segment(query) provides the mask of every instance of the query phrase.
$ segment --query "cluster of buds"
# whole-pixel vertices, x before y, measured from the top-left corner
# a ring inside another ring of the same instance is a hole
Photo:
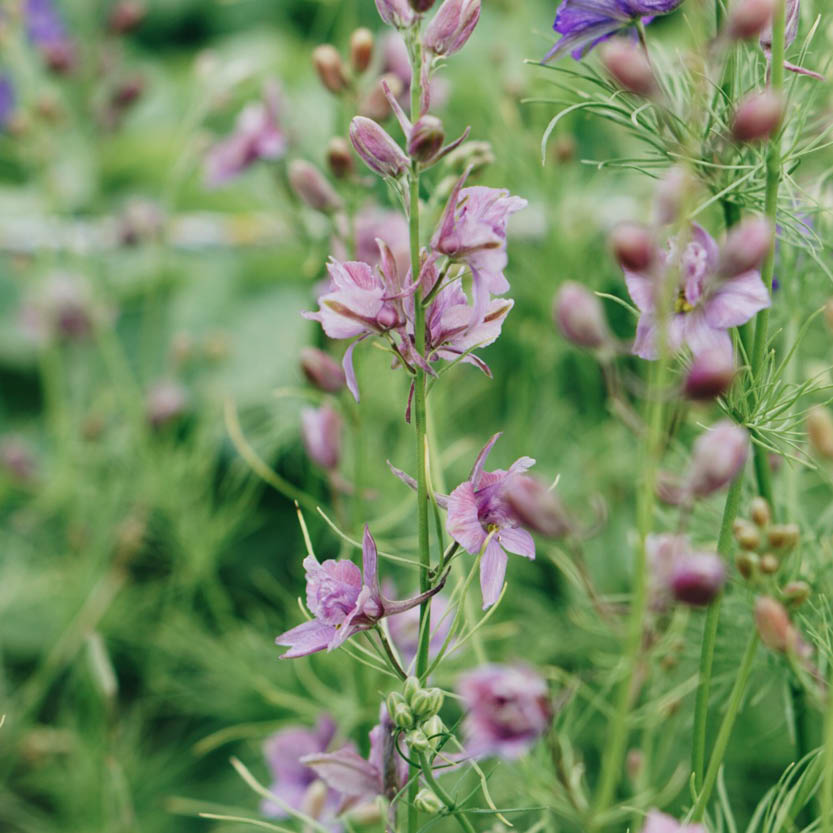
[[[733,528],[734,537],[741,549],[736,558],[736,565],[741,575],[748,580],[756,579],[759,575],[768,576],[777,573],[785,557],[795,549],[800,537],[800,531],[796,524],[773,524],[770,509],[765,499],[758,497],[753,500],[749,509],[749,518],[738,518],[735,522]]]
[[[444,700],[443,692],[435,687],[423,688],[416,677],[411,676],[405,680],[403,693],[393,692],[387,697],[387,709],[396,728],[406,733],[406,741],[413,750],[424,752],[435,752],[448,732],[439,714]]]

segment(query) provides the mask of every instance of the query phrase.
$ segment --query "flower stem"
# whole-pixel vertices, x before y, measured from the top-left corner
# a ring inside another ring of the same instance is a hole
[[[450,813],[456,809],[456,804],[450,795],[439,783],[435,777],[429,760],[425,752],[419,752],[419,759],[423,775],[430,788],[440,799],[446,806]],[[454,813],[454,816],[462,828],[467,833],[475,833],[473,826],[466,816],[462,812]]]
[[[665,386],[668,358],[664,345],[655,365],[645,440],[645,467],[637,507],[639,540],[634,568],[634,586],[625,651],[625,672],[620,684],[615,710],[611,719],[606,747],[602,759],[601,773],[593,806],[593,815],[595,819],[610,806],[621,773],[628,733],[628,715],[633,697],[633,681],[641,647],[647,598],[646,579],[646,539],[651,530],[655,501],[656,470],[663,443],[663,426],[664,402],[662,392]],[[591,822],[591,830],[596,828],[597,822]]]
[[[823,760],[822,770],[823,774],[820,801],[821,805],[822,833],[833,833],[833,670],[831,670],[830,685],[828,689],[827,702],[824,725]]]
[[[719,772],[737,715],[741,706],[754,661],[759,641],[757,631],[753,629],[745,650],[738,673],[729,700],[727,710],[720,728],[703,782],[703,786],[692,812],[692,820],[698,822],[702,820]]]
[[[701,788],[705,761],[706,739],[709,693],[717,632],[722,598],[722,593],[709,605],[706,615],[701,652],[698,686],[695,705],[691,766],[696,788]],[[739,475],[731,485],[726,499],[717,547],[719,554],[725,558],[730,554],[733,523],[738,514],[743,478]]]

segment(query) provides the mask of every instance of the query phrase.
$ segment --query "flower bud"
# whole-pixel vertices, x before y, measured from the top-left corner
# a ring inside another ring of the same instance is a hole
[[[394,724],[398,729],[406,731],[413,729],[415,725],[415,719],[413,713],[405,702],[401,701],[394,704],[392,708],[389,706],[389,713]]]
[[[108,19],[108,28],[113,34],[123,35],[134,29],[141,23],[145,16],[146,12],[146,8],[144,4],[138,0],[120,0],[111,9]]]
[[[595,295],[579,283],[568,281],[560,287],[555,297],[553,307],[553,319],[560,332],[568,341],[577,346],[595,350],[611,343],[611,336],[601,303]]]
[[[419,679],[414,676],[410,676],[405,680],[403,689],[406,702],[410,703],[417,692],[421,690]]]
[[[683,208],[695,186],[696,181],[687,168],[682,165],[675,165],[666,172],[657,185],[655,193],[655,201],[657,220],[660,224],[665,225],[673,223],[677,221]]]
[[[403,81],[393,73],[389,73],[379,78],[359,103],[359,115],[372,119],[379,122],[386,120],[391,114],[391,106],[385,91],[385,86],[387,86],[393,98],[399,99],[404,89]]]
[[[354,171],[354,163],[352,151],[347,140],[341,137],[333,137],[328,144],[326,155],[327,164],[332,175],[337,179],[344,179],[350,177]]]
[[[305,160],[297,159],[290,163],[288,169],[289,182],[296,195],[306,204],[315,210],[325,214],[331,214],[343,205],[340,197],[318,169],[313,165]]]
[[[435,714],[423,722],[422,727],[422,731],[431,744],[432,748],[436,748],[446,733],[446,728],[441,718]]]
[[[735,140],[741,142],[754,142],[769,138],[778,128],[782,120],[784,109],[783,97],[776,91],[768,89],[761,92],[757,92],[747,95],[739,104],[735,113],[732,129],[732,134]]]
[[[756,626],[762,641],[767,647],[774,651],[785,653],[796,640],[796,635],[786,610],[779,602],[769,596],[763,596],[756,599],[755,612]]]
[[[369,168],[381,176],[396,178],[402,175],[409,167],[408,158],[399,146],[380,125],[370,119],[360,116],[355,116],[350,125],[350,138],[354,148]]]
[[[780,561],[774,553],[769,552],[762,555],[760,558],[759,566],[762,573],[766,575],[773,575],[779,569]]]
[[[161,429],[178,421],[186,412],[188,405],[188,396],[186,391],[179,383],[172,381],[163,381],[156,384],[148,391],[145,408],[147,419],[153,429]]]
[[[419,14],[423,14],[431,9],[437,0],[409,0],[409,4],[413,10]]]
[[[369,67],[373,54],[374,40],[372,32],[366,28],[362,27],[354,30],[350,38],[350,61],[353,71],[358,74],[362,73]]]
[[[751,501],[749,509],[749,514],[755,524],[762,529],[768,526],[771,521],[771,511],[768,503],[764,497],[756,497]]]
[[[670,581],[671,590],[676,600],[693,606],[701,606],[709,604],[720,592],[725,582],[726,574],[724,562],[717,554],[705,552],[694,552],[679,556],[674,566]]]
[[[421,788],[415,797],[414,802],[414,806],[421,811],[434,815],[439,813],[446,807],[443,803],[433,791],[427,788]]]
[[[757,554],[753,552],[741,552],[736,557],[735,564],[739,572],[743,578],[748,580],[755,574],[758,569],[760,564],[760,560]]]
[[[423,163],[427,163],[434,159],[442,148],[445,136],[443,125],[439,118],[429,115],[424,115],[418,119],[414,125],[408,140],[408,153],[414,159]]]
[[[709,401],[725,393],[730,387],[735,377],[736,371],[734,359],[729,351],[718,349],[707,349],[695,355],[685,380],[684,389],[685,395],[690,399],[698,401]]]
[[[309,408],[301,410],[302,437],[307,454],[316,464],[329,471],[337,470],[341,456],[341,443],[342,421],[338,412],[328,405],[315,409]]]
[[[312,55],[313,64],[323,86],[333,94],[338,94],[344,91],[348,85],[348,81],[340,54],[335,47],[329,44],[322,44],[314,49]]]
[[[410,699],[410,705],[415,716],[420,720],[424,720],[437,714],[442,706],[444,698],[443,692],[439,688],[418,689]]]
[[[800,535],[799,527],[795,524],[780,524],[771,526],[767,531],[767,537],[769,544],[773,549],[788,552],[793,550],[799,541]]]
[[[300,359],[301,368],[304,375],[311,384],[320,390],[329,393],[337,393],[345,386],[345,375],[342,366],[325,352],[316,348],[306,347],[301,350]]]
[[[553,538],[559,538],[569,533],[571,526],[566,510],[555,493],[534,477],[526,475],[517,475],[509,480],[504,492],[504,497],[511,511],[523,525],[540,534]]]
[[[774,10],[774,0],[738,0],[731,9],[728,20],[727,31],[730,38],[737,40],[751,39],[758,36],[772,19]]]
[[[399,29],[406,28],[411,25],[414,19],[414,14],[407,1],[408,0],[375,0],[377,9],[383,21],[387,24]]]
[[[405,740],[409,747],[413,750],[419,752],[427,752],[432,750],[432,745],[425,733],[420,729],[415,729],[407,734]]]
[[[619,263],[624,269],[635,272],[642,272],[649,268],[655,261],[657,254],[656,245],[653,233],[649,228],[640,224],[629,222],[619,224],[613,231],[610,240],[614,255]]]
[[[782,588],[782,594],[785,602],[794,607],[798,607],[804,603],[809,597],[811,592],[810,586],[804,581],[799,580],[790,582]]]
[[[761,546],[761,538],[760,533],[756,525],[744,519],[737,519],[733,525],[733,533],[735,538],[738,543],[744,550],[755,551]]]
[[[649,61],[643,49],[628,39],[619,37],[608,42],[603,48],[601,57],[605,68],[615,81],[626,91],[646,97],[651,97],[658,92],[657,84]]]
[[[740,474],[745,464],[749,450],[749,441],[747,431],[728,420],[722,420],[698,438],[694,445],[691,464],[688,475],[688,489],[694,497],[704,497],[725,487]]]
[[[437,55],[450,55],[455,53],[463,47],[471,35],[479,19],[481,8],[481,0],[445,0],[440,7],[426,29],[424,39],[425,48]]]
[[[772,246],[773,232],[771,223],[765,218],[757,217],[746,219],[730,232],[720,254],[718,269],[720,275],[727,278],[737,276],[749,271],[758,269]]]
[[[833,419],[826,407],[819,405],[811,408],[807,415],[807,429],[810,445],[817,454],[828,459],[833,459]]]

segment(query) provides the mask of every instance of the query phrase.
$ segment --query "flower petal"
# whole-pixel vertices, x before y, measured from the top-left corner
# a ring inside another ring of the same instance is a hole
[[[508,557],[496,538],[492,537],[487,546],[481,561],[480,570],[480,579],[483,602],[483,609],[486,609],[496,602],[499,597],[503,587]]]
[[[684,338],[693,354],[698,354],[707,350],[718,350],[723,353],[731,356],[733,350],[731,338],[727,330],[712,327],[707,320],[707,315],[701,310],[697,310],[682,317],[685,323]]]
[[[321,623],[316,620],[312,620],[290,629],[276,638],[276,644],[290,647],[280,658],[292,658],[304,656],[323,650],[329,645],[336,632],[336,627]]]
[[[503,528],[496,534],[498,539],[503,548],[512,553],[534,560],[535,556],[535,544],[531,535],[527,530],[520,528]]]
[[[629,295],[634,303],[641,312],[646,312],[653,313],[655,309],[655,281],[651,276],[626,270],[625,271],[625,280]]]
[[[770,306],[771,300],[759,273],[755,271],[749,271],[723,282],[711,295],[705,303],[705,316],[711,327],[723,329],[739,326],[747,322],[759,311]]]
[[[345,352],[342,362],[342,365],[345,373],[346,385],[353,396],[356,402],[360,401],[358,386],[353,364],[353,352],[359,340],[350,344]]]
[[[381,792],[381,776],[378,769],[347,746],[338,752],[307,755],[300,759],[301,763],[311,768],[331,788],[347,795],[373,797]]]
[[[475,555],[479,553],[487,535],[478,519],[478,509],[473,486],[471,481],[465,481],[456,488],[449,496],[448,501],[447,530],[450,536],[462,546],[468,552]]]
[[[494,445],[501,436],[503,432],[498,432],[492,436],[486,444],[481,450],[477,457],[470,476],[470,480],[475,490],[478,488],[484,465],[487,458]]]

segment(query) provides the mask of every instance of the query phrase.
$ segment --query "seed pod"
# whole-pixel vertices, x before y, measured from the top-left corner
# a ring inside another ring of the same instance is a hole
[[[626,222],[617,226],[613,231],[610,239],[613,252],[618,262],[624,269],[635,272],[643,272],[653,265],[657,256],[656,244],[652,230],[638,223]]]
[[[733,356],[729,351],[718,349],[707,349],[695,355],[685,381],[684,392],[688,398],[697,401],[709,401],[725,393],[731,386],[736,374],[736,368]]]
[[[747,551],[755,551],[760,547],[761,541],[760,533],[757,527],[752,523],[743,519],[737,519],[733,527],[734,537],[740,546]]]
[[[749,512],[750,516],[755,524],[762,529],[768,526],[771,521],[771,511],[768,503],[764,497],[756,497],[750,502]]]
[[[807,417],[807,429],[809,442],[815,453],[824,458],[833,460],[833,418],[825,406],[818,405],[809,410]]]
[[[446,728],[443,722],[439,716],[435,714],[422,724],[422,731],[431,744],[432,748],[436,748],[446,733]]]
[[[372,32],[366,28],[362,27],[354,30],[350,38],[350,60],[353,71],[358,74],[362,73],[369,67],[373,54],[374,40]]]
[[[731,9],[727,25],[727,33],[731,39],[742,40],[757,37],[772,20],[774,8],[774,0],[738,0]]]
[[[357,115],[352,121],[350,127],[350,136],[353,147],[366,164],[375,172],[381,176],[396,178],[402,175],[409,167],[408,158],[399,146],[382,127],[370,119]]]
[[[777,129],[781,123],[784,111],[784,101],[781,94],[771,89],[753,93],[745,97],[739,104],[735,113],[732,129],[732,134],[735,140],[741,142],[754,142],[768,139]]]
[[[766,218],[748,218],[730,232],[720,254],[718,269],[720,275],[727,278],[737,276],[749,271],[759,269],[764,259],[772,247],[773,229],[771,224]]]
[[[555,297],[553,307],[553,319],[560,332],[568,341],[577,346],[590,349],[597,349],[610,344],[612,339],[602,306],[597,296],[579,283],[568,281],[560,287]]]
[[[760,564],[759,564],[761,572],[766,575],[772,575],[776,573],[780,566],[780,561],[774,553],[769,552],[764,554],[760,558]]]
[[[607,43],[602,50],[602,61],[607,71],[618,84],[626,91],[648,98],[652,97],[658,93],[658,87],[650,63],[643,49],[626,38],[615,38]]]
[[[795,548],[800,538],[800,532],[799,527],[795,524],[780,524],[771,526],[767,531],[767,536],[770,546],[774,549],[788,552]]]
[[[329,789],[326,783],[320,779],[315,779],[307,788],[303,797],[300,810],[307,816],[314,819],[320,818],[326,806],[329,795]]]
[[[341,208],[342,200],[320,171],[312,164],[304,160],[296,159],[291,162],[288,168],[288,176],[291,187],[297,196],[306,204],[315,210],[325,214],[331,214]]]
[[[322,44],[314,49],[312,55],[313,64],[323,86],[333,94],[339,94],[345,90],[349,84],[344,68],[341,56],[335,47],[329,44]]]

